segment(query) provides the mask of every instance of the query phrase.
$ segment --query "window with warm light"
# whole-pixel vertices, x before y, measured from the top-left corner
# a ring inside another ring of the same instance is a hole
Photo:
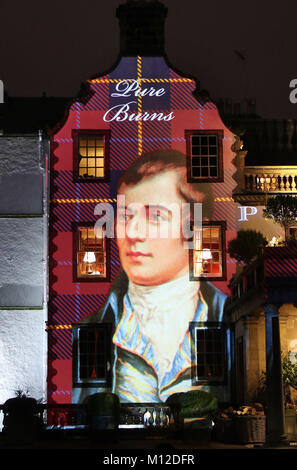
[[[82,279],[87,279],[106,278],[106,242],[105,231],[102,227],[101,229],[92,227],[78,227],[77,262],[77,278]]]
[[[90,324],[82,325],[74,325],[73,332],[73,370],[74,384],[78,386],[81,384],[86,384],[89,386],[95,386],[99,384],[106,384],[110,381],[111,363],[111,325],[107,324]]]
[[[83,135],[79,137],[79,177],[87,178],[91,177],[92,178],[100,178],[104,177],[104,136],[91,136]]]
[[[222,160],[223,156],[222,151],[222,145],[223,131],[217,130],[211,131],[204,131],[201,130],[197,131],[185,131],[187,146],[187,154],[189,158],[188,177],[189,181],[195,181],[199,180],[204,181],[217,181],[215,182],[223,181],[223,164]]]
[[[101,131],[73,130],[74,152],[74,159],[75,173],[76,177],[80,182],[89,181],[106,180],[108,169],[109,147],[109,131]]]
[[[202,227],[198,228],[194,228],[194,238],[193,261],[193,274],[195,278],[209,278],[218,279],[223,277],[225,273],[224,265],[225,261],[224,244],[224,224],[215,224],[207,225],[203,223]]]

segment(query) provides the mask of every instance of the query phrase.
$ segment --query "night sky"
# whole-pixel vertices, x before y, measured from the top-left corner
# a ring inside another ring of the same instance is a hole
[[[180,71],[197,78],[202,89],[208,90],[212,99],[227,98],[239,101],[247,97],[256,100],[257,113],[264,118],[297,119],[297,105],[289,102],[289,82],[297,76],[297,0],[284,0],[280,3],[266,0],[228,0],[224,2],[220,0],[162,0],[168,8],[165,33],[167,57],[172,65]],[[17,3],[10,0],[1,0],[0,9],[0,76],[10,96],[40,96],[44,91],[49,96],[75,96],[81,83],[97,73],[107,71],[115,62],[119,53],[119,29],[116,8],[125,0],[86,0],[81,2],[65,0],[29,0]]]

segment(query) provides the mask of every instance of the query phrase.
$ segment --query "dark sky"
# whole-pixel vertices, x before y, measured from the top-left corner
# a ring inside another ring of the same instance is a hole
[[[297,0],[270,1],[266,0],[249,0],[245,2],[238,0],[162,0],[168,8],[165,33],[167,56],[174,67],[198,79],[202,89],[207,89],[213,98],[231,98],[236,101],[247,97],[256,99],[258,114],[265,118],[297,119],[297,105],[289,102],[289,82],[297,76]],[[5,88],[11,96],[39,96],[43,91],[52,96],[75,96],[81,83],[95,74],[109,69],[116,61],[119,51],[119,32],[118,21],[115,15],[116,7],[125,0],[86,0],[81,2],[65,0],[28,0],[16,3],[11,0],[1,0],[0,9],[0,77],[4,82]],[[247,58],[242,61],[234,51],[238,51]]]

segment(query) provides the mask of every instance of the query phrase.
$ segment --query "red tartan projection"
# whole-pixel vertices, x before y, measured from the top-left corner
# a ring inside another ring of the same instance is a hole
[[[111,284],[119,270],[120,264],[115,240],[109,240],[109,265],[110,277],[108,282],[81,282],[74,277],[75,259],[73,252],[73,232],[78,223],[95,223],[98,217],[94,213],[94,209],[99,202],[116,203],[116,192],[117,180],[128,166],[143,153],[155,150],[172,148],[187,154],[185,130],[221,130],[223,134],[223,182],[211,183],[214,199],[213,221],[226,221],[225,245],[237,235],[239,211],[232,199],[232,192],[236,185],[233,176],[235,169],[233,164],[234,154],[231,148],[235,136],[224,125],[215,106],[211,103],[202,104],[192,95],[197,85],[193,79],[181,76],[169,67],[162,57],[124,57],[110,74],[89,80],[90,93],[71,104],[64,122],[51,135],[50,186],[50,237],[49,270],[50,277],[48,330],[49,370],[48,403],[72,403],[72,360],[71,325],[98,310],[106,300]],[[81,129],[88,130],[110,130],[109,167],[108,181],[103,182],[78,182],[74,176],[73,131]],[[212,283],[225,293],[229,294],[228,283],[235,270],[235,264],[226,253],[226,279]],[[150,116],[155,113],[159,117],[152,120]]]

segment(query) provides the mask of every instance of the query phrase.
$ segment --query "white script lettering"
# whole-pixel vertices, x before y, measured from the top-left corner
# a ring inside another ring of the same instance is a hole
[[[133,113],[129,112],[130,110],[130,105],[136,103],[136,101],[131,101],[131,102],[124,104],[117,105],[111,108],[104,114],[103,119],[106,122],[119,121],[119,122],[127,120],[130,121],[141,121],[139,120],[147,121],[151,121],[155,120],[162,121],[169,121],[175,118],[172,111],[167,115],[161,112],[159,113],[151,113],[147,112],[141,113]]]
[[[110,97],[130,97],[132,93],[136,97],[140,96],[144,97],[145,96],[155,96],[159,97],[165,94],[165,89],[163,88],[155,89],[154,87],[146,88],[141,89],[139,84],[137,80],[130,82],[124,80],[120,82],[116,85],[116,89],[117,93],[112,93]]]

